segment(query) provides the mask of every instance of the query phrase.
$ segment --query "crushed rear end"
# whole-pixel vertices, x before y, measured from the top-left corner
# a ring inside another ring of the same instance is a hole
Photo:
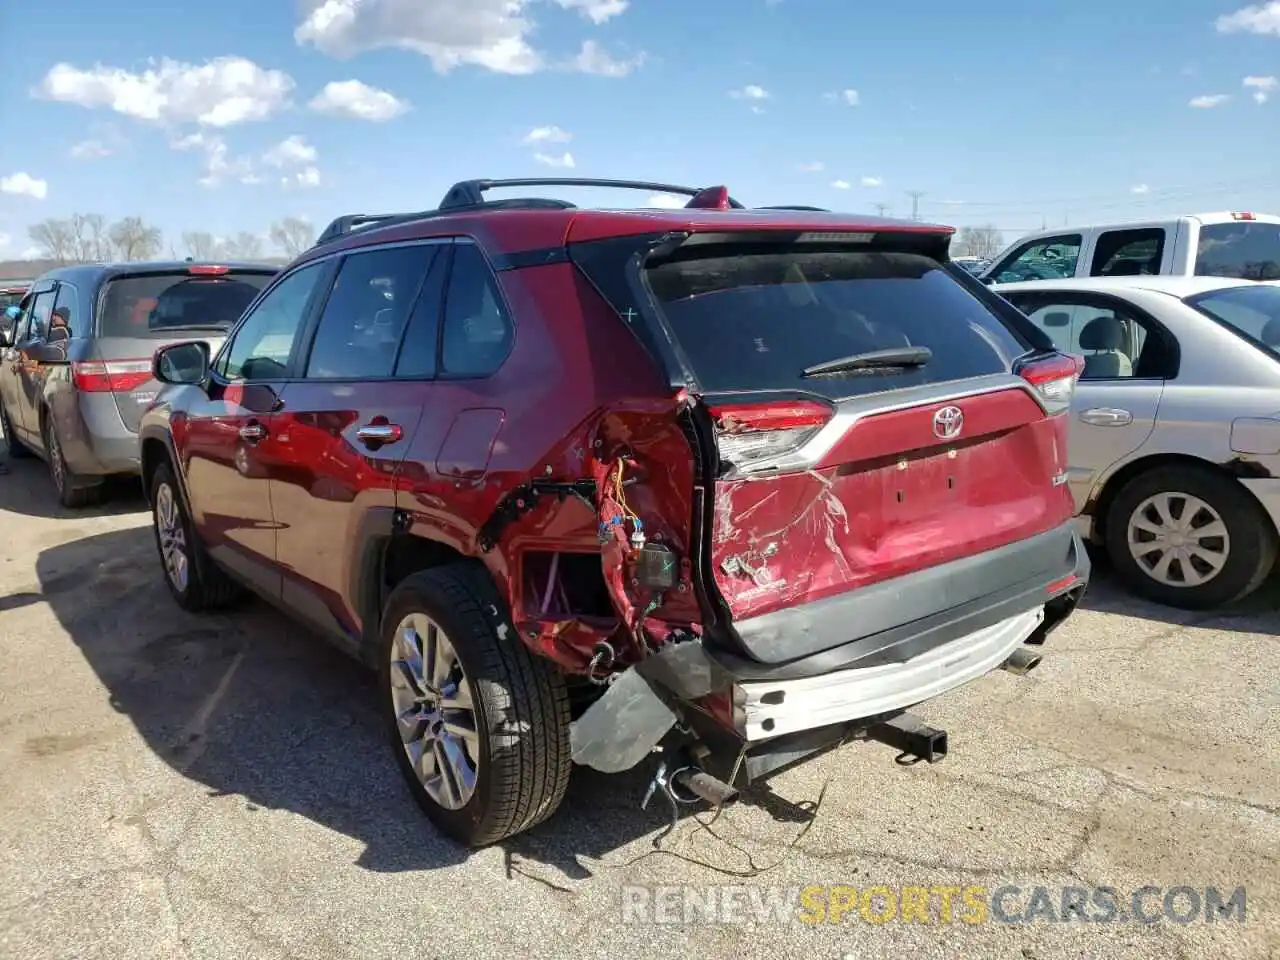
[[[1023,316],[946,259],[951,230],[915,224],[849,227],[832,216],[830,229],[732,229],[733,213],[720,226],[606,239],[570,232],[569,256],[655,358],[676,398],[668,415],[686,438],[694,475],[687,497],[668,497],[663,525],[687,531],[688,556],[646,542],[655,524],[627,504],[626,465],[605,461],[596,472],[606,575],[615,604],[642,635],[663,640],[611,679],[605,693],[574,722],[574,760],[609,772],[633,767],[676,728],[681,754],[733,786],[862,731],[933,759],[945,752],[945,737],[911,719],[908,708],[1002,667],[1021,674],[1040,662],[1035,650],[1078,603],[1089,577],[1089,561],[1074,530],[1066,475],[1067,415],[1080,361],[1058,353]],[[663,598],[684,575],[696,597],[702,620],[683,632],[660,620]],[[668,443],[639,472],[661,470],[678,449]],[[688,469],[673,462],[664,467],[675,477]]]

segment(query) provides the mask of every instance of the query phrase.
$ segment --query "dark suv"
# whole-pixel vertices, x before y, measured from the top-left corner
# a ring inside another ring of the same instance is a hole
[[[795,209],[745,209],[719,187],[702,190],[624,181],[519,180],[461,182],[434,211],[339,218],[252,303],[216,354],[194,342],[158,350],[153,371],[167,386],[143,419],[141,456],[168,588],[189,611],[226,605],[246,587],[280,605],[378,671],[387,731],[414,795],[441,830],[472,846],[495,842],[544,821],[560,804],[573,763],[619,772],[662,750],[655,783],[671,802],[725,801],[747,782],[852,735],[866,734],[933,762],[946,752],[946,738],[906,709],[1002,666],[1021,674],[1040,663],[1039,644],[1076,606],[1090,574],[1066,484],[1067,410],[1080,367],[1011,306],[948,260],[951,228]],[[685,209],[592,210],[551,199],[485,200],[490,187],[625,186],[692,196]]]

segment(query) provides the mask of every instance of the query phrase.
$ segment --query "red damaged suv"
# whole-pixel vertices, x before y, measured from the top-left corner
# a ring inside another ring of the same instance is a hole
[[[141,457],[164,575],[177,602],[190,611],[224,606],[249,590],[273,601],[380,673],[379,695],[393,747],[416,799],[441,830],[468,845],[487,845],[539,824],[560,805],[573,764],[620,772],[655,754],[655,784],[671,802],[727,801],[745,784],[856,734],[933,762],[946,754],[946,736],[908,713],[910,707],[1001,667],[1022,674],[1038,665],[1045,637],[1073,611],[1088,584],[1089,562],[1074,529],[1066,475],[1067,412],[1081,362],[1060,352],[1018,311],[948,260],[952,228],[795,208],[744,209],[722,186],[702,190],[628,181],[508,180],[461,182],[430,212],[340,217],[260,294],[220,345],[186,342],[157,351],[153,373],[166,385],[141,424]],[[685,209],[582,209],[553,198],[485,200],[490,188],[559,186],[646,189],[691,196]]]

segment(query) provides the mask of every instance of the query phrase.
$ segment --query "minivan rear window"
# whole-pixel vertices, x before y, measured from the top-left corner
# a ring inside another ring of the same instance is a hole
[[[1255,280],[1280,280],[1280,224],[1244,221],[1206,225],[1201,227],[1194,274],[1202,276],[1216,276]]]
[[[648,270],[648,283],[704,392],[800,389],[836,398],[1008,372],[1015,358],[1027,351],[999,317],[936,261],[920,254],[866,251],[806,251],[793,249],[783,252],[707,256],[666,262]],[[816,365],[856,355],[925,346],[932,355],[923,365],[886,367],[804,376],[804,371]]]
[[[98,335],[114,337],[163,337],[174,331],[188,329],[229,329],[259,292],[275,275],[270,272],[236,271],[215,275],[193,275],[177,271],[118,278],[107,283],[99,316]]]

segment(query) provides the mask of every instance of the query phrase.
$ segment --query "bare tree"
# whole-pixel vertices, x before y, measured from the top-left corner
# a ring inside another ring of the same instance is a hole
[[[182,233],[182,241],[188,255],[197,260],[212,260],[218,257],[220,245],[217,240],[211,233],[204,231],[191,231]]]
[[[984,226],[964,227],[958,231],[956,238],[956,245],[964,250],[967,255],[991,259],[998,254],[1004,246],[1003,235],[996,227],[989,225]]]
[[[44,257],[62,263],[70,262],[75,257],[75,233],[71,221],[50,218],[31,226],[28,230],[29,237],[41,250]]]
[[[287,217],[270,227],[270,239],[288,258],[293,259],[314,242],[315,232],[310,223],[298,217]]]
[[[140,217],[133,216],[124,218],[111,226],[109,236],[119,259],[126,261],[146,260],[154,257],[162,248],[162,236],[159,228],[145,224]]]
[[[230,238],[222,244],[222,254],[229,259],[252,260],[262,259],[264,255],[262,239],[256,235],[242,230],[234,238]]]
[[[85,228],[87,235],[89,259],[100,262],[110,260],[113,254],[112,245],[109,235],[108,226],[104,217],[99,214],[89,214],[84,217]]]

